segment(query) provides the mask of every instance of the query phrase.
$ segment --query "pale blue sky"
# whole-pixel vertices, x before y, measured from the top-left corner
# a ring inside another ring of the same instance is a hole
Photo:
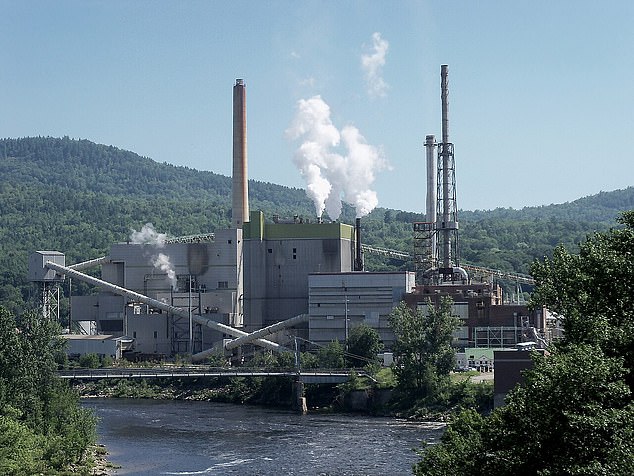
[[[330,108],[330,120],[338,130],[353,124],[369,144],[379,149],[391,168],[377,172],[371,188],[377,192],[379,206],[423,212],[425,196],[424,135],[440,135],[440,64],[449,64],[450,138],[455,145],[458,207],[467,210],[563,203],[591,194],[634,186],[634,2],[630,1],[294,1],[206,1],[80,0],[36,1],[0,0],[0,137],[68,136],[121,147],[162,162],[231,175],[231,91],[236,78],[245,78],[247,88],[250,178],[304,188],[304,181],[292,158],[299,143],[284,135],[296,116],[298,100],[319,95]],[[361,56],[379,55],[373,44],[374,32],[388,45],[374,79],[386,85],[370,94]]]

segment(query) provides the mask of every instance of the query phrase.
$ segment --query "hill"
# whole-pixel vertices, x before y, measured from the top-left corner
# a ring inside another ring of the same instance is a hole
[[[132,229],[139,229],[147,222],[153,223],[157,230],[172,236],[207,233],[230,225],[231,179],[225,176],[157,162],[128,151],[83,140],[38,137],[0,140],[0,301],[18,313],[30,299],[34,288],[25,280],[27,255],[38,248],[65,251],[69,264],[105,254],[112,243],[127,240]],[[634,208],[634,186],[625,190],[605,192],[564,204],[527,208],[520,210],[460,211],[462,259],[469,263],[492,268],[526,273],[531,262],[548,254],[559,242],[571,248],[592,232],[609,228],[620,211]],[[425,220],[422,215],[405,211],[377,209],[363,220],[364,241],[371,245],[412,252],[411,222]],[[313,217],[313,206],[303,190],[250,180],[249,185],[251,208],[263,210],[268,217],[275,215]],[[374,269],[406,268],[408,264],[387,261],[370,255],[366,262]],[[354,211],[346,205],[341,220],[350,223],[354,221]]]

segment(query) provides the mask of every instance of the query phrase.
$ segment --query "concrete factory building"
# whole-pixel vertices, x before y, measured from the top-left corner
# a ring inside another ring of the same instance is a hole
[[[126,243],[112,245],[109,256],[101,264],[102,280],[173,306],[190,310],[193,315],[202,315],[216,322],[233,327],[243,327],[242,298],[243,294],[241,277],[239,271],[242,252],[241,229],[217,230],[212,241],[193,243],[136,244]],[[72,297],[72,320],[81,324],[84,331],[90,332],[91,327],[100,334],[126,335],[135,339],[135,350],[140,353],[170,355],[202,351],[222,339],[221,333],[194,323],[190,332],[190,320],[186,317],[174,316],[143,303],[132,301],[127,297],[103,289],[98,295]],[[161,259],[165,266],[156,266]]]
[[[324,345],[334,340],[345,341],[348,337],[350,330],[359,325],[364,324],[376,330],[387,349],[391,348],[394,340],[394,335],[388,322],[391,311],[405,298],[405,294],[415,287],[415,272],[360,272],[338,273],[311,273],[308,278],[309,294],[309,339],[316,344]]]
[[[454,313],[463,320],[457,335],[457,348],[476,347],[496,348],[509,347],[525,339],[540,341],[547,319],[545,310],[528,311],[527,306],[504,303],[501,288],[490,279],[475,281],[459,263],[458,228],[453,149],[448,139],[447,66],[441,66],[442,142],[437,144],[432,136],[427,136],[427,203],[426,222],[413,224],[415,271],[374,273],[363,271],[360,220],[354,226],[336,222],[325,223],[319,218],[310,221],[299,218],[266,220],[263,212],[249,212],[248,197],[246,118],[246,85],[238,78],[233,91],[233,146],[232,227],[196,237],[137,241],[113,245],[108,256],[66,267],[64,255],[53,251],[35,252],[29,263],[29,279],[41,283],[44,316],[53,316],[54,303],[59,297],[58,284],[63,275],[99,286],[99,294],[71,297],[72,320],[86,333],[133,338],[136,353],[169,356],[189,353],[195,361],[204,359],[215,347],[230,351],[249,342],[274,350],[284,350],[292,336],[278,330],[296,327],[292,332],[318,344],[345,340],[352,328],[363,323],[377,330],[388,350],[395,339],[387,321],[391,310],[404,300],[413,308],[426,308],[429,302],[437,306],[442,296],[452,297]],[[79,272],[93,265],[101,265],[101,280]]]
[[[336,222],[331,223],[309,222],[299,218],[285,219],[274,218],[273,223],[266,223],[263,212],[252,212],[248,223],[244,224],[245,292],[245,327],[248,332],[308,312],[308,275],[314,272],[327,272],[338,273],[352,271],[355,253],[355,228],[349,225]]]

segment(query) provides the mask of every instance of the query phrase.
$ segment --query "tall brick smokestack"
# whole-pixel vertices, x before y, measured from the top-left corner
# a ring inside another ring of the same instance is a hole
[[[241,228],[244,222],[249,222],[247,155],[247,131],[246,108],[246,86],[243,79],[236,79],[236,83],[233,88],[233,164],[232,187],[232,226],[235,228]]]

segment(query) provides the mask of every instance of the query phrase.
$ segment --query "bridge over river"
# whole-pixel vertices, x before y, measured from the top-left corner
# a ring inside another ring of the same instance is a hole
[[[329,383],[333,384],[342,383],[348,381],[352,371],[358,376],[374,379],[363,370],[349,369],[312,369],[298,372],[297,370],[243,369],[208,368],[186,367],[179,367],[177,368],[116,368],[59,370],[58,375],[64,379],[87,380],[116,379],[147,379],[152,378],[175,379],[215,377],[286,377],[299,380],[305,384]]]

